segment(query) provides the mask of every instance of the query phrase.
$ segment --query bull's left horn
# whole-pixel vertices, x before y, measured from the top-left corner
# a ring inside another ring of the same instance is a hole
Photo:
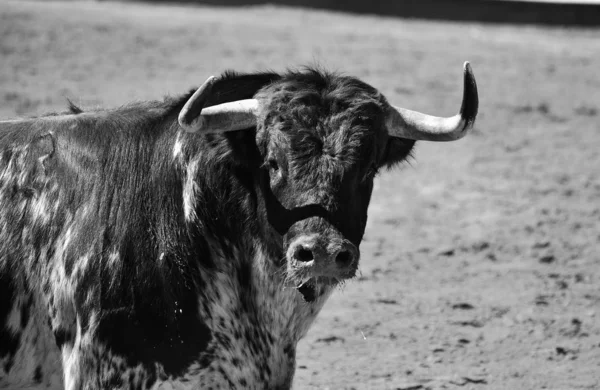
[[[180,125],[186,132],[223,132],[232,131],[250,128],[256,125],[256,117],[258,110],[258,101],[255,99],[249,99],[230,102],[204,108],[206,101],[210,95],[216,78],[212,75],[190,98],[186,103],[180,112],[178,119]]]
[[[459,139],[466,135],[473,127],[478,110],[478,95],[476,83],[470,64],[465,61],[464,68],[464,86],[462,104],[459,114],[451,117],[436,117],[399,107],[391,107],[388,115],[387,124],[388,131],[391,136],[415,140],[438,141],[451,141]]]

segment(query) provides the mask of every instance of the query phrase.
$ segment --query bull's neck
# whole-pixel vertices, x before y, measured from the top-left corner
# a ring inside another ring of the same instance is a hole
[[[324,294],[312,303],[305,303],[297,289],[284,286],[276,268],[272,266],[275,259],[269,258],[258,243],[252,251],[244,253],[236,252],[233,259],[220,259],[224,262],[238,265],[230,267],[226,272],[217,272],[213,274],[206,289],[210,296],[205,300],[211,303],[203,309],[203,317],[208,319],[208,325],[213,335],[209,348],[210,354],[215,357],[214,364],[230,378],[245,378],[243,383],[252,384],[257,388],[290,388],[295,368],[296,347],[299,340],[304,336],[330,294]],[[244,362],[240,366],[234,362]],[[247,278],[247,282],[239,282]]]
[[[306,333],[329,295],[328,291],[311,303],[305,302],[297,289],[284,284],[285,274],[281,259],[281,249],[272,237],[268,236],[267,221],[261,170],[238,166],[228,155],[217,155],[217,150],[223,150],[222,144],[214,148],[200,142],[190,155],[194,157],[184,164],[183,200],[185,218],[208,242],[210,249],[211,267],[204,268],[202,279],[205,305],[201,305],[200,310],[212,332],[222,336],[213,338],[212,353],[219,354],[220,349],[232,354],[231,348],[217,347],[233,340],[240,343],[239,359],[248,362],[242,351],[257,350],[265,354],[264,358],[275,371],[286,359],[294,361],[296,344]],[[174,150],[182,149],[177,139]]]

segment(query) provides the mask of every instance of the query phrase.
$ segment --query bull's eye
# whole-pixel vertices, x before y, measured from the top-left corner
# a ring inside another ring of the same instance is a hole
[[[269,159],[267,163],[270,170],[274,171],[278,171],[279,169],[279,167],[277,163],[274,159]]]

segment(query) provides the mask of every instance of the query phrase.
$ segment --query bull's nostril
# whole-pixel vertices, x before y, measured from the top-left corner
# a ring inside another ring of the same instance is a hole
[[[338,253],[335,260],[337,265],[341,267],[347,267],[351,265],[353,261],[353,257],[350,251],[340,251],[342,252]]]
[[[295,256],[298,261],[307,262],[314,260],[313,252],[307,249],[302,248],[298,250],[297,251]]]

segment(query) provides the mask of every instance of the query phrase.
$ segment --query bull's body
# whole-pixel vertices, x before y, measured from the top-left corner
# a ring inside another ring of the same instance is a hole
[[[113,110],[82,113],[73,107],[69,113],[0,123],[0,388],[126,389],[289,388],[293,379],[296,343],[303,337],[338,280],[355,275],[359,244],[363,234],[374,172],[379,166],[396,164],[408,155],[415,141],[388,137],[380,117],[385,100],[373,89],[357,80],[312,72],[289,75],[285,84],[277,74],[227,75],[221,78],[208,106],[252,97],[262,90],[265,106],[273,106],[254,129],[215,135],[186,134],[177,118],[190,96],[132,105]],[[302,104],[294,112],[281,104]],[[292,128],[295,120],[303,123],[301,132]],[[319,131],[309,134],[305,128],[313,126]],[[287,99],[290,93],[303,99]],[[310,91],[298,93],[299,85]]]
[[[0,368],[0,384],[57,386],[62,382],[61,360],[68,379],[65,387],[77,389],[89,384],[97,388],[153,385],[156,379],[180,384],[181,388],[221,383],[224,387],[244,387],[247,383],[263,388],[286,387],[292,379],[296,344],[322,305],[308,307],[295,290],[277,288],[277,274],[259,238],[253,236],[257,219],[249,205],[254,201],[235,171],[224,162],[215,165],[215,148],[205,148],[203,158],[187,170],[178,163],[176,114],[169,116],[170,104],[157,103],[107,112],[39,118],[2,127],[1,249],[2,318],[7,325],[2,332],[3,352]],[[199,184],[205,203],[205,231],[210,232],[199,236],[186,227],[184,205],[189,175],[197,174],[209,182]],[[211,170],[206,175],[192,170]]]

